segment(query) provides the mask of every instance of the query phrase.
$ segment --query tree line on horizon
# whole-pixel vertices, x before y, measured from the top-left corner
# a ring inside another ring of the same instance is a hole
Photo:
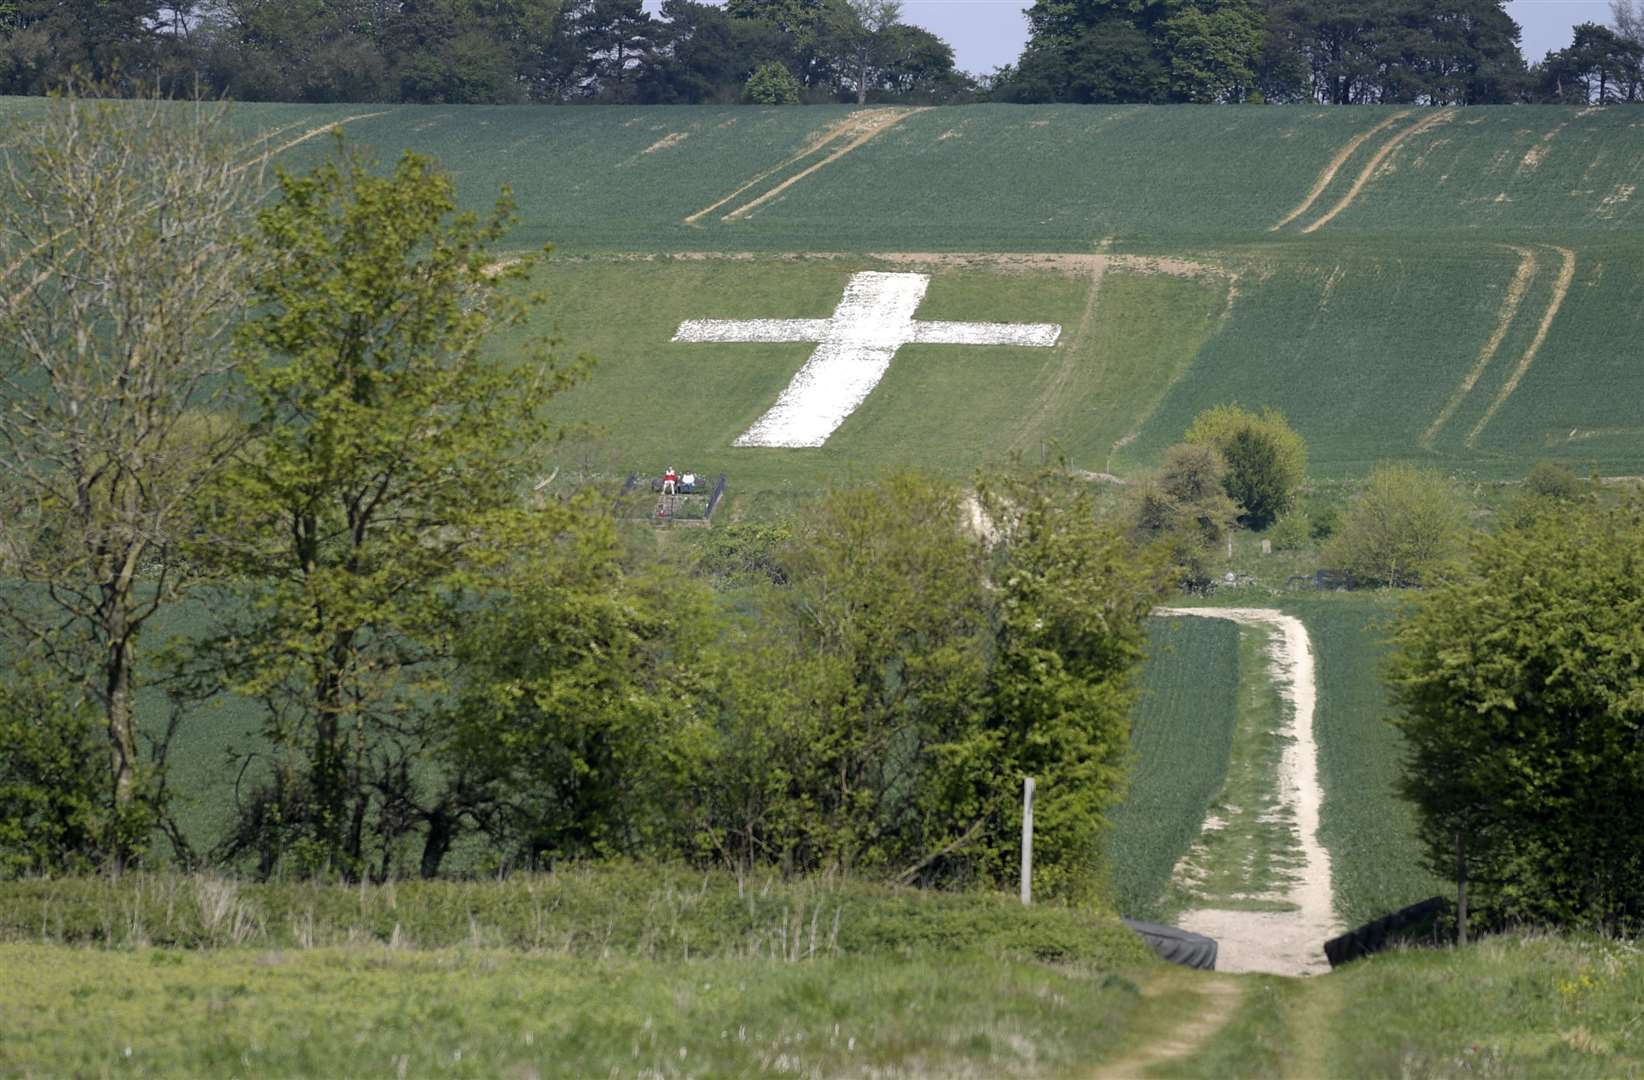
[[[1612,0],[1612,23],[1576,25],[1570,45],[1529,64],[1520,50],[1520,30],[1500,0],[1038,0],[1026,9],[1031,35],[1017,62],[979,76],[957,70],[952,47],[934,33],[903,21],[899,0],[664,0],[654,14],[639,0],[206,0],[166,4],[152,0],[3,0],[0,4],[0,93],[38,96],[74,77],[254,101],[464,104],[567,103],[672,104],[879,102],[1276,103],[1460,105],[1529,102],[1595,104],[1644,101],[1644,0]]]

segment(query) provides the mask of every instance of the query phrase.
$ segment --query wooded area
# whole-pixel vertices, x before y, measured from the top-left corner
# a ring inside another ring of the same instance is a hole
[[[1037,0],[1028,10],[1031,36],[1018,62],[991,73],[961,73],[948,42],[903,20],[898,0],[664,0],[655,15],[636,0],[226,0],[165,4],[146,0],[13,0],[0,4],[0,94],[45,94],[74,72],[101,84],[157,85],[184,97],[198,91],[250,101],[442,103],[785,103],[895,101],[934,104],[976,101],[1111,103],[1268,102],[1459,104],[1637,101],[1644,97],[1644,2],[1614,0],[1611,25],[1581,24],[1568,47],[1528,65],[1503,0]]]

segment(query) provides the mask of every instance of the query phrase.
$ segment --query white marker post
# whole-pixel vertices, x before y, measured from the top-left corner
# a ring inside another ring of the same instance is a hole
[[[1021,877],[1020,892],[1022,905],[1030,907],[1032,900],[1032,851],[1033,829],[1033,801],[1035,782],[1032,777],[1026,777],[1024,782],[1022,834]]]
[[[819,447],[865,399],[885,373],[901,344],[1055,346],[1061,331],[1059,324],[1025,324],[916,321],[912,318],[928,287],[929,275],[909,273],[861,272],[852,276],[831,319],[686,320],[671,341],[705,343],[751,342],[772,343],[815,342],[818,346],[772,407],[734,442],[736,446],[783,447]]]

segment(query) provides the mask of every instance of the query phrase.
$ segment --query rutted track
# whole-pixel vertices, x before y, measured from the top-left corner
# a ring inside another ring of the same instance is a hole
[[[1512,373],[1484,414],[1467,436],[1466,445],[1470,448],[1474,447],[1485,428],[1517,388],[1536,358],[1568,294],[1574,279],[1577,262],[1575,251],[1562,247],[1554,247],[1561,259],[1560,273],[1549,302],[1535,336]]]
[[[1455,109],[1441,109],[1417,123],[1397,133],[1384,143],[1362,170],[1346,194],[1325,214],[1301,230],[1305,235],[1314,232],[1328,223],[1349,207],[1365,190],[1389,157],[1408,139],[1454,117]]]
[[[1334,913],[1330,858],[1317,837],[1322,794],[1319,784],[1313,726],[1317,692],[1312,647],[1301,620],[1271,609],[1247,608],[1158,609],[1155,614],[1229,619],[1238,623],[1270,625],[1279,631],[1271,655],[1271,676],[1290,705],[1290,742],[1285,749],[1278,783],[1281,796],[1293,813],[1303,865],[1286,892],[1276,898],[1292,904],[1295,910],[1274,912],[1203,908],[1185,912],[1177,921],[1182,928],[1216,938],[1220,944],[1217,969],[1230,972],[1255,971],[1291,975],[1315,974],[1327,969],[1321,945],[1340,930]]]
[[[1390,126],[1409,116],[1412,110],[1403,110],[1381,121],[1366,131],[1354,137],[1336,153],[1321,172],[1314,185],[1302,202],[1272,227],[1270,232],[1281,229],[1308,211],[1334,180],[1339,170],[1364,143]]]

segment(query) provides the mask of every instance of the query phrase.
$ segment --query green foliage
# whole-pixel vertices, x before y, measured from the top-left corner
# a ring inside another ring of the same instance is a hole
[[[1007,882],[1020,822],[1018,778],[1036,777],[1034,886],[1048,893],[1078,895],[1093,889],[1106,814],[1122,795],[1129,749],[1129,717],[1137,692],[1133,681],[1146,645],[1145,618],[1158,596],[1166,576],[1155,562],[1138,554],[1116,529],[1097,521],[1088,489],[1060,471],[1013,477],[982,492],[983,503],[999,532],[992,573],[996,608],[988,726],[956,750],[956,761],[971,770],[975,804],[989,815],[988,878]]]
[[[683,825],[680,795],[703,736],[698,729],[703,703],[713,698],[702,653],[719,628],[703,585],[668,565],[646,573],[628,568],[613,523],[575,506],[555,533],[539,532],[539,550],[511,566],[511,587],[468,616],[455,650],[463,684],[450,741],[439,756],[471,791],[466,809],[479,820],[499,864],[545,865],[561,860],[666,851]]]
[[[795,785],[815,823],[783,848],[783,861],[800,866],[837,865],[917,876],[951,846],[963,848],[988,824],[992,806],[954,804],[952,751],[980,728],[985,709],[988,614],[980,543],[963,530],[959,492],[950,485],[904,473],[878,482],[829,492],[801,517],[787,563],[792,578],[773,604],[788,678],[805,687],[807,746]]]
[[[788,573],[782,561],[783,549],[793,540],[792,531],[786,523],[736,522],[710,530],[697,549],[697,570],[710,580],[725,586],[761,581],[781,585],[787,583]]]
[[[1591,935],[1512,934],[1494,937],[1466,949],[1411,949],[1380,956],[1329,977],[1347,1001],[1339,1022],[1302,1037],[1325,1044],[1321,1071],[1331,1076],[1368,1078],[1394,1074],[1433,1077],[1464,1073],[1515,1076],[1604,1077],[1636,1071],[1644,1061],[1644,1035],[1631,1022],[1644,989],[1644,958],[1634,943]]]
[[[1463,552],[1467,525],[1461,495],[1450,481],[1438,472],[1409,465],[1385,465],[1377,468],[1352,500],[1340,526],[1325,548],[1323,559],[1330,567],[1344,570],[1360,580],[1397,588],[1434,583]]]
[[[744,96],[750,103],[764,105],[795,105],[799,103],[799,84],[785,65],[778,61],[771,61],[757,67],[746,81]]]
[[[1229,472],[1222,456],[1212,447],[1181,444],[1168,448],[1161,470],[1126,490],[1124,516],[1128,533],[1134,542],[1151,546],[1164,560],[1177,568],[1180,585],[1190,591],[1205,589],[1211,576],[1206,558],[1232,525],[1240,510],[1225,492]]]
[[[1266,536],[1275,551],[1292,551],[1301,550],[1309,546],[1312,541],[1312,521],[1307,513],[1299,511],[1291,511],[1279,517],[1267,532]]]
[[[462,621],[465,590],[484,586],[531,537],[536,521],[521,503],[527,449],[546,434],[541,407],[565,380],[530,342],[521,363],[503,367],[480,352],[488,333],[521,320],[528,303],[512,291],[521,269],[495,270],[485,247],[503,236],[511,208],[506,193],[488,221],[455,210],[453,181],[429,160],[407,153],[386,178],[340,147],[337,155],[304,176],[280,175],[280,200],[258,215],[258,237],[271,268],[257,282],[258,317],[244,326],[243,344],[258,359],[245,375],[257,406],[255,440],[214,496],[220,524],[198,548],[236,582],[250,605],[231,614],[221,636],[194,651],[194,676],[207,693],[224,684],[265,704],[273,768],[253,775],[260,790],[228,851],[255,853],[261,874],[273,872],[287,849],[303,851],[305,868],[360,875],[372,854],[386,873],[406,830],[443,813],[444,800],[419,781],[429,703],[445,686],[450,637]]]
[[[1264,528],[1293,505],[1295,492],[1306,475],[1307,447],[1278,410],[1268,407],[1259,415],[1232,404],[1217,406],[1200,413],[1184,435],[1188,444],[1213,447],[1226,461],[1225,492],[1242,508],[1242,519],[1253,528]]]
[[[1581,482],[1572,469],[1563,464],[1543,461],[1536,464],[1524,478],[1524,489],[1531,495],[1541,499],[1564,501],[1572,499],[1581,491]]]
[[[110,800],[106,739],[101,739],[93,711],[72,705],[27,670],[12,670],[0,685],[0,878],[81,872],[97,868],[112,849],[114,815]],[[141,851],[141,843],[134,843],[132,850]]]
[[[1461,837],[1478,912],[1486,925],[1521,921],[1632,932],[1644,924],[1644,699],[1644,526],[1638,506],[1606,510],[1588,505],[1475,541],[1471,572],[1430,592],[1399,621],[1388,671],[1399,724],[1411,747],[1405,788],[1420,810],[1430,863],[1440,874],[1453,867],[1457,834]]]
[[[610,860],[597,864],[567,863],[551,874],[513,873],[502,879],[418,881],[354,885],[310,881],[251,884],[207,875],[131,874],[116,878],[85,876],[0,883],[0,940],[125,949],[149,944],[178,949],[324,949],[363,943],[415,950],[469,947],[561,953],[585,961],[611,956],[650,962],[679,963],[705,959],[756,958],[780,961],[831,957],[938,957],[965,950],[1010,960],[1043,960],[1099,969],[1132,964],[1146,957],[1145,945],[1099,912],[1050,903],[1024,910],[1012,894],[908,889],[841,875],[787,876],[774,869],[706,872],[668,863]],[[796,920],[808,935],[813,916],[819,927],[815,948],[793,936]]]
[[[544,1075],[601,1076],[635,1070],[726,1076],[763,1075],[802,1046],[803,1062],[823,1074],[921,1069],[942,1075],[1030,1076],[1050,1070],[1069,1073],[1117,1052],[1131,1017],[1145,1006],[1135,982],[1116,972],[996,959],[983,953],[951,952],[932,957],[819,958],[801,964],[742,957],[659,965],[614,956],[572,957],[550,950],[536,956],[469,948],[413,954],[369,946],[279,955],[232,949],[210,955],[144,950],[104,954],[20,944],[0,947],[0,963],[19,974],[0,993],[8,1018],[8,1059],[32,1074],[77,1075],[140,1069],[166,1075],[214,1075],[241,1070],[267,1076],[354,1075],[384,1070],[482,1080],[520,1070]],[[88,1006],[64,1021],[62,1002],[76,996]]]

